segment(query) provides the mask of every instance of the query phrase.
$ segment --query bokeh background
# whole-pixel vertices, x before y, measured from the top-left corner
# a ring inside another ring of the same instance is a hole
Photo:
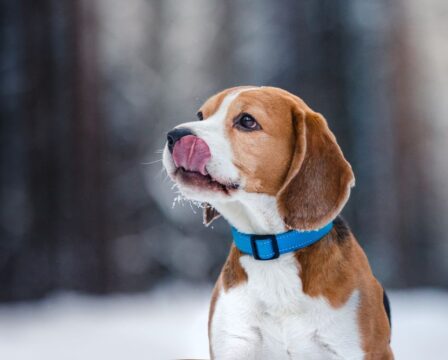
[[[312,108],[324,114],[354,170],[357,184],[343,213],[368,256],[375,274],[396,298],[400,323],[395,333],[404,359],[423,358],[411,347],[420,341],[421,351],[428,347],[442,351],[441,340],[448,340],[448,312],[441,304],[448,305],[448,237],[446,229],[448,209],[448,22],[448,2],[441,0],[250,0],[246,1],[200,0],[5,0],[0,3],[0,313],[0,357],[4,349],[11,359],[34,358],[77,358],[82,348],[89,356],[112,348],[109,359],[123,351],[137,359],[152,352],[156,360],[169,342],[169,356],[206,356],[205,327],[208,293],[226,256],[231,240],[228,224],[219,219],[210,230],[202,227],[200,211],[185,201],[178,202],[159,160],[167,131],[177,124],[194,119],[198,107],[212,94],[227,87],[246,84],[280,86],[302,97]],[[437,328],[436,342],[428,344],[418,331]]]

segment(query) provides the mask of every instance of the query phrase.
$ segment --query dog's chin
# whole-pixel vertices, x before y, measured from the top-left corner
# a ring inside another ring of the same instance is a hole
[[[178,185],[180,191],[187,197],[193,200],[200,201],[208,201],[214,198],[221,199],[230,197],[234,192],[238,190],[239,186],[238,184],[230,182],[226,183],[221,182],[213,178],[210,174],[204,175],[198,172],[188,171],[180,167],[175,170],[171,177]]]

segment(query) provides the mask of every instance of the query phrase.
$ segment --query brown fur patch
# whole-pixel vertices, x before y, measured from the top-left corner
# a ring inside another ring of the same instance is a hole
[[[303,292],[312,297],[324,296],[334,308],[342,307],[356,289],[360,291],[360,302],[358,312],[358,321],[361,333],[363,350],[367,353],[366,359],[393,359],[392,353],[389,345],[390,339],[390,328],[383,304],[383,290],[372,274],[367,258],[348,228],[341,219],[337,219],[331,232],[321,240],[311,246],[296,252],[296,256],[300,269],[299,274],[302,280]]]
[[[244,91],[235,99],[229,108],[226,123],[227,132],[234,156],[234,164],[239,170],[246,183],[245,191],[268,194],[275,196],[285,180],[292,157],[292,149],[294,144],[293,127],[291,116],[291,107],[289,101],[278,94],[276,90],[268,88]],[[262,128],[260,131],[246,132],[236,129],[233,125],[234,119],[242,113],[248,113],[254,117]]]
[[[390,338],[391,334],[389,322],[383,304],[383,288],[374,277],[370,274],[371,276],[368,283],[364,284],[363,290],[360,292],[361,296],[361,300],[358,312],[358,323],[360,327],[363,349],[366,353],[365,360],[388,360],[394,358],[390,345]]]
[[[247,275],[240,263],[240,258],[243,254],[232,244],[230,252],[225,264],[222,270],[222,284],[225,291],[242,283],[247,281]]]

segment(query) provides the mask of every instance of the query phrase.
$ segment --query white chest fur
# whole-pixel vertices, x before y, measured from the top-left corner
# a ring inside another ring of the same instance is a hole
[[[231,359],[362,359],[363,355],[357,321],[357,312],[359,293],[355,291],[344,306],[334,309],[325,298],[313,298],[303,293],[298,266],[293,254],[285,254],[278,259],[264,262],[255,260],[248,256],[241,256],[240,261],[248,276],[248,281],[225,292],[222,288],[217,301],[211,325],[211,345],[216,360]]]

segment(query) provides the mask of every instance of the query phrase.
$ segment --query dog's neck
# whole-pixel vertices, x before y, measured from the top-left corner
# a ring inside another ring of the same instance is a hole
[[[261,194],[251,194],[245,193],[240,196],[236,197],[234,201],[218,202],[212,204],[231,225],[239,231],[244,233],[264,235],[265,234],[277,234],[282,233],[288,230],[278,212],[276,198],[272,196]]]

